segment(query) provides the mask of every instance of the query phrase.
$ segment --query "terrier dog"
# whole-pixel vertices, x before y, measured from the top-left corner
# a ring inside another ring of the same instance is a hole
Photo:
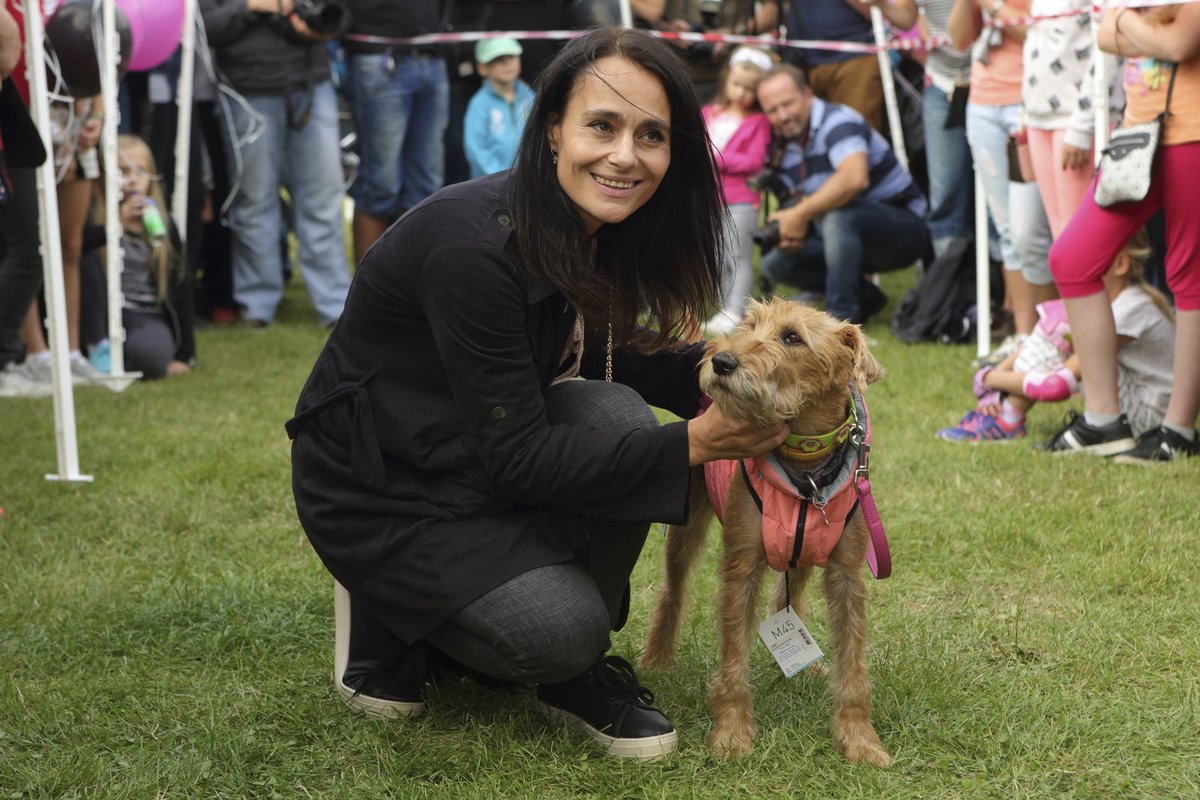
[[[833,738],[847,760],[885,766],[891,761],[870,720],[870,685],[866,661],[866,591],[861,569],[874,535],[863,515],[875,514],[868,490],[840,513],[846,524],[833,549],[801,557],[764,544],[763,498],[751,494],[752,476],[738,461],[735,467],[717,475],[728,492],[723,515],[723,551],[719,567],[719,666],[710,686],[709,702],[715,720],[709,743],[716,754],[727,757],[748,753],[758,730],[753,720],[748,662],[760,585],[768,564],[787,571],[794,607],[803,619],[808,613],[801,594],[814,563],[823,566],[833,666]],[[867,384],[882,379],[884,371],[870,353],[860,328],[798,303],[775,299],[751,304],[743,321],[727,338],[710,342],[700,368],[700,386],[726,414],[764,425],[788,420],[794,435],[775,453],[773,462],[810,501],[809,513],[834,518],[834,505],[821,495],[812,476],[840,470],[835,461],[846,446],[869,450],[863,443],[865,408],[860,396]],[[673,668],[689,572],[701,552],[713,513],[703,467],[692,475],[689,523],[669,528],[666,550],[666,580],[659,592],[642,664],[649,669]],[[772,612],[786,605],[784,573],[779,573],[772,596]],[[828,454],[818,443],[833,437],[845,442]],[[855,468],[857,479],[865,478],[865,460]],[[806,552],[813,537],[802,535]],[[800,514],[800,531],[808,528]],[[862,491],[858,482],[849,491]]]

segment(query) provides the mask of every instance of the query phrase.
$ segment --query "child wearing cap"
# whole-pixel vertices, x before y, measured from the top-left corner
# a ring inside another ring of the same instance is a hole
[[[520,77],[522,47],[516,40],[508,38],[493,38],[479,41],[475,48],[476,68],[484,83],[469,102],[464,120],[464,147],[472,178],[506,170],[512,166],[518,144],[534,95],[532,89]]]

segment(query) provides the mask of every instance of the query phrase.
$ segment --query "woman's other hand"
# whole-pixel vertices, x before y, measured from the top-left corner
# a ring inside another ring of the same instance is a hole
[[[689,465],[694,466],[718,459],[755,457],[774,449],[784,442],[789,433],[788,424],[781,422],[766,427],[727,416],[715,403],[704,414],[689,421],[688,426],[689,452]]]

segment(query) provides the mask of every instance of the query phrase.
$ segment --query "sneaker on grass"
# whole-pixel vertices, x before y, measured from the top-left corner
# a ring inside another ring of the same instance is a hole
[[[965,415],[957,426],[940,429],[936,435],[940,440],[962,442],[1007,441],[1024,437],[1026,433],[1024,423],[1018,423],[1010,427],[997,417],[975,410],[971,410]]]
[[[1118,463],[1151,466],[1172,461],[1178,458],[1200,456],[1200,435],[1196,435],[1190,441],[1176,432],[1163,426],[1145,431],[1139,436],[1136,445],[1130,449],[1115,455],[1112,460]]]
[[[1062,428],[1040,447],[1045,450],[1056,454],[1085,453],[1102,456],[1110,456],[1132,449],[1136,444],[1126,417],[1123,413],[1115,422],[1103,427],[1094,427],[1086,422],[1084,415],[1072,411],[1068,415]]]
[[[52,391],[51,383],[33,382],[19,366],[14,364],[9,364],[0,369],[0,397],[42,397],[50,395]]]
[[[654,694],[640,684],[633,667],[617,655],[599,658],[584,674],[561,683],[537,685],[536,696],[542,710],[548,714],[564,718],[568,724],[602,745],[609,755],[645,759],[659,758],[673,752],[677,745],[677,733],[665,715],[653,706]]]

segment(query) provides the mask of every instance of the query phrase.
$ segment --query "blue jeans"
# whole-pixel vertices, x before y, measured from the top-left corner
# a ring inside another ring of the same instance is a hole
[[[336,96],[328,80],[308,90],[299,90],[286,95],[247,95],[245,99],[258,117],[262,128],[253,142],[226,141],[230,161],[240,167],[241,175],[229,215],[233,244],[234,300],[243,307],[246,319],[272,321],[283,293],[284,275],[280,242],[284,233],[280,188],[286,186],[292,201],[299,267],[321,324],[329,325],[340,317],[350,282],[345,252],[342,218],[342,176]],[[242,141],[251,126],[251,114],[236,101],[226,105],[233,134]]]
[[[441,187],[444,179],[444,133],[449,119],[449,83],[444,62],[441,58],[397,56],[390,61],[387,54],[350,54],[347,62],[349,98],[357,132],[361,162],[351,193],[357,209],[373,217],[390,220],[402,209],[410,208]]]
[[[846,205],[828,212],[818,219],[801,249],[794,252],[773,251],[761,260],[762,269],[771,281],[787,283],[806,290],[825,290],[827,312],[844,320],[861,322],[860,297],[863,274],[891,271],[907,267],[924,256],[929,242],[928,231],[922,219],[905,208],[862,200],[855,200]]]
[[[953,238],[969,236],[973,229],[973,219],[970,214],[973,200],[972,159],[964,127],[945,129],[945,123],[950,107],[950,99],[943,91],[932,85],[925,87],[923,97],[923,125],[927,152],[932,156],[927,159],[930,210],[927,216],[927,223],[935,251],[940,251],[941,243]]]

